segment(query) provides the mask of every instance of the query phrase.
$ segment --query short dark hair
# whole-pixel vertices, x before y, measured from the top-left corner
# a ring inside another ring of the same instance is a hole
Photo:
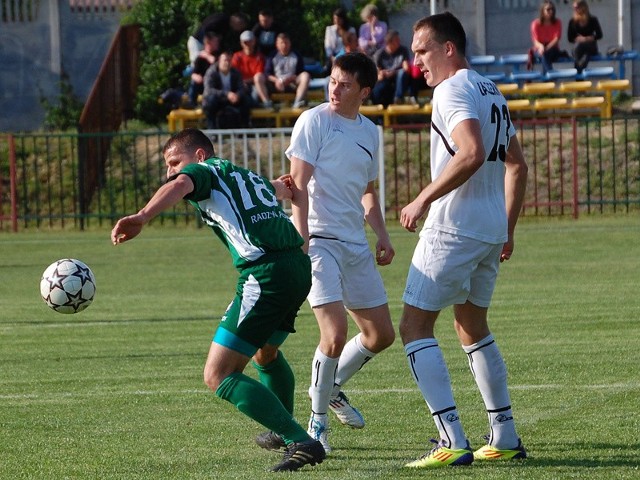
[[[201,130],[193,128],[187,128],[171,136],[164,146],[162,151],[163,155],[171,148],[177,147],[179,150],[188,154],[193,154],[197,149],[202,148],[206,153],[208,158],[215,156],[215,153],[213,145],[211,141]]]
[[[466,52],[466,34],[462,25],[458,19],[454,15],[449,12],[427,16],[417,21],[414,25],[413,32],[426,28],[430,29],[436,42],[440,44],[444,44],[448,41],[452,42],[461,56],[465,56]]]
[[[397,37],[399,38],[399,33],[397,30],[393,29],[389,29],[386,34],[384,40],[387,45],[389,43]]]
[[[359,52],[349,52],[351,53],[346,53],[336,58],[333,65],[334,68],[338,68],[353,76],[360,86],[362,88],[368,87],[372,89],[375,85],[377,80],[377,68],[371,57]]]

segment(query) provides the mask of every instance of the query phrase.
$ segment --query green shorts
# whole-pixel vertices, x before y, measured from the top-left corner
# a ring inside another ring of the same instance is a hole
[[[238,280],[235,297],[227,309],[213,338],[214,342],[248,356],[253,356],[257,350],[267,343],[281,344],[288,332],[295,332],[294,325],[298,310],[308,295],[311,285],[311,265],[309,256],[297,249],[292,251],[266,254],[259,262],[243,269]]]

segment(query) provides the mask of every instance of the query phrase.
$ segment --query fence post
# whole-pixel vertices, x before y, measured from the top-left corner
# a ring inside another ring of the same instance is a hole
[[[578,164],[577,139],[577,121],[575,115],[572,118],[572,139],[573,147],[572,164],[573,186],[572,198],[573,214],[574,219],[578,219],[579,213],[579,208],[578,204],[579,192]]]
[[[85,220],[86,216],[89,212],[89,202],[88,198],[90,194],[87,191],[88,175],[86,161],[89,149],[87,143],[91,141],[84,133],[82,124],[78,124],[78,130],[77,163],[78,173],[77,171],[78,185],[78,195],[80,218],[80,230],[84,232],[85,224]]]
[[[15,141],[14,136],[10,134],[8,135],[9,149],[9,161],[10,193],[11,215],[11,219],[12,229],[14,233],[18,231],[17,214],[17,179]]]
[[[377,126],[379,139],[378,152],[378,177],[379,191],[378,195],[383,220],[386,219],[386,197],[385,180],[386,182],[385,173],[385,165],[384,142],[384,131],[382,126]]]

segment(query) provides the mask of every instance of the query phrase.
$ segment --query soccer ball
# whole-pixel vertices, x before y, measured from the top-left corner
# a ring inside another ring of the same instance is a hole
[[[86,264],[76,259],[61,259],[51,264],[43,273],[40,284],[40,291],[42,298],[50,308],[60,313],[69,314],[77,313],[87,308],[93,301],[96,289],[94,274]]]

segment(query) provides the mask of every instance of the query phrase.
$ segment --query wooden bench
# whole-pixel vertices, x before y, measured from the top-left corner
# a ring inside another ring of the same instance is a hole
[[[629,89],[631,85],[629,80],[625,79],[618,80],[614,79],[608,79],[595,82],[589,80],[550,82],[531,83],[520,86],[510,83],[497,85],[508,101],[528,97],[534,101],[532,105],[535,109],[535,99],[540,98],[567,98],[568,105],[576,110],[592,110],[584,113],[592,113],[597,110],[596,106],[601,106],[600,113],[603,118],[611,118],[613,113],[613,92]],[[541,102],[540,111],[554,110],[548,106],[555,102]],[[596,100],[588,99],[592,97]]]
[[[498,88],[506,98],[510,111],[521,114],[542,115],[587,115],[598,114],[604,118],[611,118],[613,111],[613,92],[629,89],[631,85],[628,79],[620,80],[602,80],[595,83],[591,81],[572,81],[529,83],[521,86],[514,83],[497,84]],[[424,107],[412,104],[392,105],[384,109],[382,105],[366,105],[359,108],[362,114],[374,120],[382,118],[383,126],[388,127],[400,117],[425,117],[425,122],[431,114],[432,104],[427,102]],[[265,108],[255,108],[251,110],[251,120],[266,121],[277,128],[292,124],[306,108],[292,108],[283,102],[293,101],[294,94],[274,94],[275,98],[284,103],[277,109]],[[201,127],[204,123],[205,116],[202,108],[192,109],[179,108],[171,111],[167,116],[169,131],[174,132],[189,126]],[[324,92],[313,89],[311,98],[324,100]]]
[[[561,82],[558,86],[558,90],[562,93],[584,93],[589,91],[593,89],[593,82],[588,80],[583,80],[581,81],[573,81]]]
[[[284,106],[290,106],[294,103],[295,97],[295,93],[288,92],[284,93],[276,92],[270,95],[271,99],[274,103],[278,103]],[[308,103],[322,103],[325,99],[325,93],[324,89],[311,89],[307,91],[307,99],[306,97]]]
[[[531,101],[528,99],[507,99],[507,105],[510,112],[531,111]]]
[[[384,120],[384,114],[385,108],[380,104],[373,105],[361,105],[358,112],[375,122],[382,117]]]
[[[603,118],[611,118],[613,111],[613,91],[621,91],[629,89],[630,85],[630,81],[627,79],[621,79],[615,80],[601,80],[596,84],[595,89],[604,93],[606,104],[603,110]]]
[[[521,89],[522,94],[527,95],[548,95],[554,93],[556,90],[556,84],[553,82],[540,82],[534,83],[524,84]]]
[[[203,108],[191,109],[178,108],[180,109],[171,110],[167,116],[169,132],[176,132],[188,127],[200,127],[204,123],[205,115],[202,109]]]
[[[203,108],[189,109],[178,108],[171,111],[167,114],[168,128],[168,132],[176,132],[188,127],[193,127],[200,128],[204,126],[206,117],[202,109]],[[251,118],[259,120],[271,120],[274,126],[278,127],[282,126],[282,117],[279,112],[273,109],[261,108],[256,108],[251,110]]]
[[[386,128],[391,125],[396,118],[403,116],[414,116],[419,114],[420,106],[417,104],[399,105],[395,105],[391,104],[384,110],[383,119],[383,124]]]

